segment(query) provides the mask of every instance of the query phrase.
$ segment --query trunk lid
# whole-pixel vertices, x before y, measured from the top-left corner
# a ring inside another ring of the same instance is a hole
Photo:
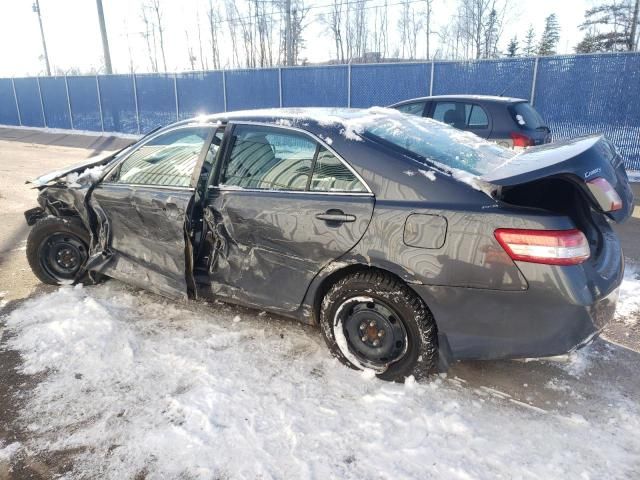
[[[600,135],[592,135],[531,148],[515,156],[502,165],[481,177],[483,181],[501,187],[512,187],[549,178],[560,178],[572,182],[582,190],[593,208],[603,213],[616,222],[623,222],[631,215],[633,208],[633,195],[622,159],[613,146],[606,138]],[[621,208],[609,212],[596,197],[587,183],[598,178],[603,178],[609,183],[621,200]]]

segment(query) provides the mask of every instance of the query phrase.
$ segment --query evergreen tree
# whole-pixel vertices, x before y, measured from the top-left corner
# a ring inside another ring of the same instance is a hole
[[[555,12],[546,17],[545,22],[545,26],[538,49],[538,55],[555,55],[560,36],[560,29]]]
[[[575,48],[577,53],[586,53],[608,51],[625,51],[634,49],[634,38],[638,22],[638,0],[623,0],[599,5],[586,10],[584,21],[580,26],[581,30],[586,32],[584,38]]]
[[[530,25],[525,38],[525,42],[523,52],[524,56],[534,56],[537,49],[535,43],[535,32],[534,28]]]
[[[518,56],[518,50],[519,46],[518,43],[517,36],[514,36],[510,41],[507,47],[507,57],[514,57]]]

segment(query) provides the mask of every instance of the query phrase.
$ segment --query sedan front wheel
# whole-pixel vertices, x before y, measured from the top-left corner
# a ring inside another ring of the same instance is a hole
[[[344,364],[358,370],[373,370],[378,377],[384,380],[401,381],[412,374],[415,378],[424,378],[435,368],[437,352],[436,326],[431,313],[418,296],[397,278],[377,270],[369,270],[348,275],[332,286],[323,299],[320,315],[320,321],[324,337],[332,354]]]
[[[55,285],[68,284],[77,282],[92,283],[91,279],[86,275],[81,275],[81,270],[88,258],[89,233],[79,219],[72,217],[45,217],[37,222],[32,228],[27,239],[27,257],[33,273],[44,283]]]

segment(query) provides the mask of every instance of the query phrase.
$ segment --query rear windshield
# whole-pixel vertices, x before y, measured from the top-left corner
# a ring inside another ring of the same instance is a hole
[[[511,111],[513,118],[520,127],[533,130],[546,128],[545,122],[536,110],[532,106],[525,102],[517,103],[511,106]]]
[[[471,133],[458,130],[440,122],[431,119],[405,115],[399,115],[392,118],[381,118],[376,122],[366,126],[365,135],[392,145],[418,161],[435,164],[448,170],[461,170],[476,175],[482,175],[493,170],[514,156],[515,152],[486,141]]]

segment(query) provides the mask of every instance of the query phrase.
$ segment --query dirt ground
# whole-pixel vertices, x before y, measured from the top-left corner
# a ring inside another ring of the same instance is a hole
[[[28,228],[24,220],[23,211],[36,205],[36,191],[25,185],[25,181],[48,171],[74,163],[95,155],[107,154],[126,145],[130,140],[116,138],[49,135],[26,130],[0,129],[0,293],[0,314],[5,314],[18,306],[27,298],[54,289],[40,284],[30,271],[25,255],[25,247]],[[548,390],[535,390],[536,383],[544,384],[554,369],[538,362],[534,368],[523,362],[469,362],[453,366],[451,374],[474,386],[506,392],[515,400],[526,399],[529,403],[543,405],[551,400]],[[29,436],[14,421],[24,399],[38,382],[38,378],[24,376],[15,371],[21,360],[17,353],[2,348],[0,343],[0,446],[17,440],[24,442]],[[10,470],[0,462],[0,480],[12,478],[47,478],[64,473],[68,469],[74,452],[58,452],[46,457],[28,456]],[[620,349],[622,358],[627,359],[628,373],[633,377],[640,364],[640,321],[633,328],[619,322],[611,325],[604,334],[606,348]],[[633,261],[640,261],[640,184],[635,184],[636,202],[634,217],[617,229],[627,258]],[[630,395],[640,395],[638,382],[634,380],[627,389]],[[5,332],[0,321],[0,342],[6,342]],[[587,399],[589,385],[584,385]]]

